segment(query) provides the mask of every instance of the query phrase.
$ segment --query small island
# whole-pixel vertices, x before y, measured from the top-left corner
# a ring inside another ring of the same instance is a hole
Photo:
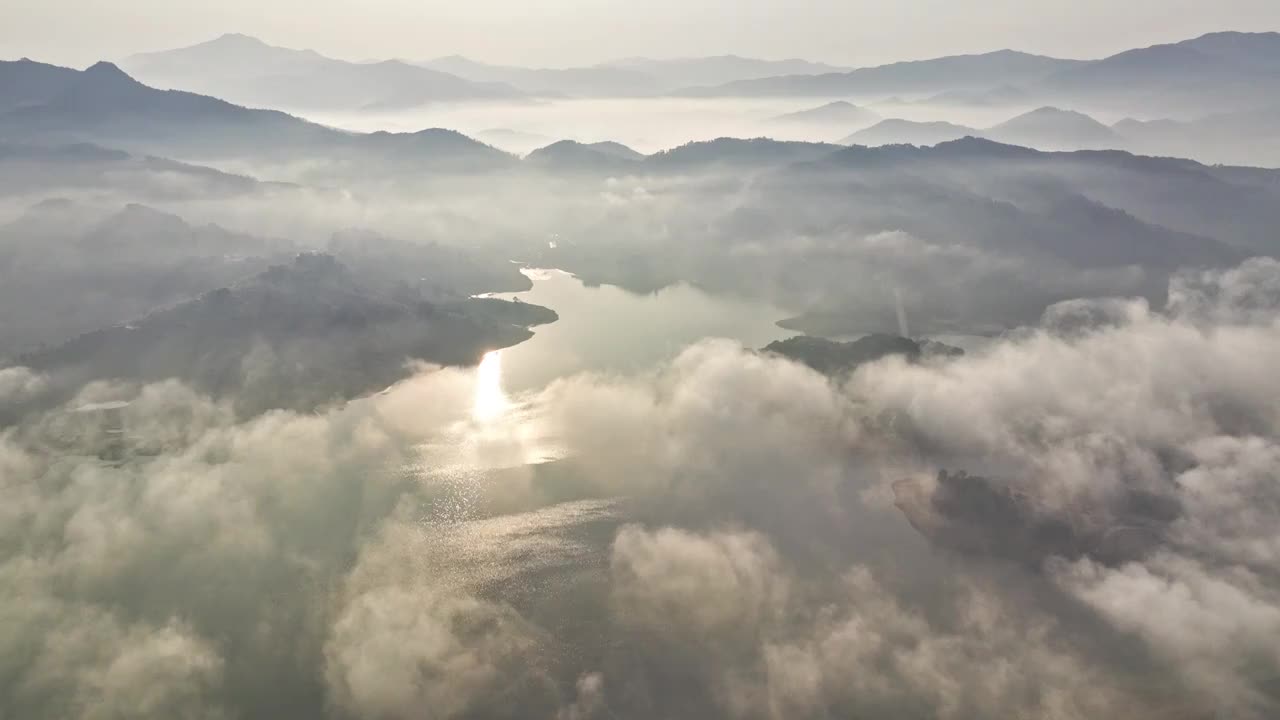
[[[763,352],[776,354],[804,364],[817,371],[829,375],[837,375],[851,372],[861,365],[893,355],[900,355],[913,362],[927,356],[938,357],[956,357],[965,354],[962,349],[927,339],[917,340],[889,334],[875,333],[849,342],[843,342],[817,337],[803,335],[771,343],[763,348]]]

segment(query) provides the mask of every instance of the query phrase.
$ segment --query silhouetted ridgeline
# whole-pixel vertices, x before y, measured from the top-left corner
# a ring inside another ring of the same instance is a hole
[[[879,95],[908,92],[931,93],[964,88],[980,88],[1039,81],[1048,76],[1082,64],[1078,61],[1053,58],[1006,50],[983,54],[946,57],[928,60],[895,63],[883,66],[809,76],[786,76],[737,81],[716,87],[694,88],[683,93],[695,97],[846,96]]]
[[[662,60],[630,58],[584,67],[556,68],[528,68],[497,65],[454,56],[415,61],[388,60],[354,63],[330,58],[311,50],[296,50],[272,46],[258,39],[234,32],[194,46],[130,56],[121,62],[125,69],[149,84],[212,94],[245,104],[314,109],[379,110],[406,108],[432,103],[519,99],[527,95],[547,97],[630,97],[655,95],[683,87],[778,75],[829,72],[842,68],[799,60],[770,61],[731,56]]]
[[[1066,103],[1085,109],[1148,114],[1201,114],[1212,108],[1235,111],[1275,104],[1280,97],[1280,33],[1214,33],[1177,43],[1134,49],[1094,61],[1062,60],[1006,50],[978,55],[948,57],[810,76],[782,76],[741,81],[690,90],[686,94],[702,97],[866,97],[877,99],[890,95],[928,96],[948,92],[953,100],[967,91],[972,98],[985,98],[985,102]]]
[[[454,132],[438,129],[409,133],[351,133],[312,123],[278,111],[250,109],[215,98],[177,90],[157,90],[137,82],[111,63],[101,62],[81,72],[57,69],[36,62],[0,62],[0,83],[24,94],[11,98],[11,110],[0,115],[0,140],[48,144],[91,142],[119,149],[191,159],[253,158],[260,162],[309,162],[330,166],[325,170],[331,178],[349,175],[368,178],[380,172],[393,176],[407,172],[489,170],[516,162],[513,157]],[[58,81],[56,89],[43,88],[33,78],[52,74]]]
[[[301,109],[380,110],[413,107],[432,102],[457,102],[521,98],[524,93],[502,82],[474,82],[443,72],[396,60],[356,63],[329,58],[310,50],[293,50],[271,46],[242,34],[227,34],[208,42],[180,49],[135,55],[121,62],[125,69],[148,84],[218,96],[240,104]]]

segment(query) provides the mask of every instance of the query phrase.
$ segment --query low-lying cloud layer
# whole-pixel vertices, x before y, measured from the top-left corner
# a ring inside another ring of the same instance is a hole
[[[575,376],[522,400],[506,421],[471,418],[472,374],[429,368],[386,392],[316,415],[274,411],[249,420],[175,382],[132,387],[95,382],[58,410],[30,413],[0,437],[0,716],[30,718],[309,718],[602,717],[1267,718],[1280,711],[1280,525],[1280,409],[1280,263],[1256,259],[1230,271],[1177,276],[1160,311],[1141,300],[1075,301],[1050,308],[1042,322],[962,358],[880,361],[834,381],[788,361],[717,341],[697,344],[666,365],[640,377]],[[49,380],[14,367],[0,372],[0,400],[27,403]],[[556,437],[565,460],[537,468],[508,465],[531,438]],[[441,463],[436,442],[469,437],[456,464]]]

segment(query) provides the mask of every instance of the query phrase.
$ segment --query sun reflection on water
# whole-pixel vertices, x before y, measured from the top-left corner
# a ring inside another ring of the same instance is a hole
[[[481,422],[488,422],[498,418],[509,408],[509,402],[502,385],[501,351],[492,351],[485,354],[476,371],[476,384],[472,414],[474,419]]]

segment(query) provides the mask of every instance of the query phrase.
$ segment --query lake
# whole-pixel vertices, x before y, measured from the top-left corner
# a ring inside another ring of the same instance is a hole
[[[710,294],[686,285],[670,286],[652,294],[640,295],[609,285],[590,287],[571,274],[553,269],[524,269],[534,288],[525,292],[493,295],[500,298],[518,300],[551,308],[561,316],[557,322],[535,328],[535,336],[524,343],[492,354],[478,372],[492,374],[497,365],[504,391],[518,393],[538,389],[557,378],[585,371],[618,374],[641,372],[676,356],[681,350],[707,337],[730,338],[751,349],[798,334],[775,325],[789,313],[767,303]]]
[[[627,375],[646,372],[679,354],[685,348],[707,338],[729,338],[753,349],[796,334],[775,324],[789,313],[768,303],[714,295],[686,285],[672,286],[650,294],[636,294],[611,285],[588,286],[570,273],[553,269],[524,269],[534,286],[529,291],[488,296],[546,306],[560,314],[556,322],[534,328],[534,336],[521,344],[488,353],[474,370],[469,371],[466,392],[471,400],[468,416],[420,445],[416,470],[422,481],[435,490],[430,516],[450,523],[476,518],[510,480],[512,468],[530,467],[565,458],[562,440],[547,433],[535,395],[553,381],[580,373]]]

